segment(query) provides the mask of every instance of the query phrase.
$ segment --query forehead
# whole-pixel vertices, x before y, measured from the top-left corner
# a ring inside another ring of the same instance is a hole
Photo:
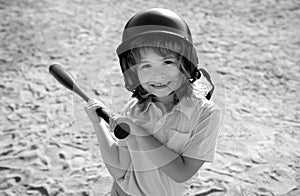
[[[141,59],[162,59],[176,57],[176,56],[173,52],[163,48],[152,48],[146,47],[148,48],[140,48],[139,51]]]

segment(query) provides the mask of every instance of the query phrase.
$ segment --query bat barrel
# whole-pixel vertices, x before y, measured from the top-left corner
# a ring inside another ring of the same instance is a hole
[[[81,97],[87,102],[88,102],[89,98],[81,89],[77,83],[74,77],[58,63],[54,63],[50,65],[49,70],[49,71],[53,77],[57,79],[61,84],[70,90],[76,93]]]
[[[53,77],[57,80],[64,86],[77,94],[87,102],[88,102],[89,98],[81,89],[77,83],[74,77],[67,71],[58,63],[54,63],[50,65],[49,70],[49,71]],[[122,124],[117,125],[114,131],[115,136],[120,139],[124,139],[125,138],[129,135],[130,131],[130,127],[126,124],[124,123],[120,123]],[[109,120],[110,116],[103,108],[98,108],[95,112],[109,124]]]

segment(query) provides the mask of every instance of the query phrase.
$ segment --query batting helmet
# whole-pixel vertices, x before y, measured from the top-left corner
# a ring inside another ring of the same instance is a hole
[[[135,71],[132,71],[127,63],[126,57],[130,49],[131,51],[131,43],[136,39],[142,37],[147,39],[148,38],[158,37],[171,39],[178,40],[182,40],[186,47],[185,53],[181,54],[188,62],[185,68],[189,73],[191,77],[191,81],[195,81],[196,79],[200,78],[201,74],[197,68],[198,60],[196,50],[194,46],[191,32],[186,22],[179,16],[174,12],[166,9],[160,8],[152,8],[138,13],[131,17],[125,26],[122,36],[122,43],[118,47],[116,51],[118,55],[122,72],[124,76],[125,86],[129,91],[133,91],[137,87],[138,81]]]

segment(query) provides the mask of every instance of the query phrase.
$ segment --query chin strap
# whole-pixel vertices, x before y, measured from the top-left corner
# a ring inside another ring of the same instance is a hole
[[[207,93],[206,97],[209,101],[211,98],[215,87],[208,72],[204,69],[203,68],[199,68],[193,75],[192,80],[191,82],[193,83],[194,82],[201,77],[201,72],[203,75],[208,81],[211,85],[212,86],[211,90]]]

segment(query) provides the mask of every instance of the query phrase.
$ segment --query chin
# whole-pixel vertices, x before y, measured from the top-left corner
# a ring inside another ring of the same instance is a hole
[[[158,93],[152,92],[153,96],[154,95],[157,97],[166,97],[172,93],[174,91],[171,91],[169,92]]]
[[[163,98],[168,96],[168,95],[154,94],[154,93],[152,94],[159,98]]]

